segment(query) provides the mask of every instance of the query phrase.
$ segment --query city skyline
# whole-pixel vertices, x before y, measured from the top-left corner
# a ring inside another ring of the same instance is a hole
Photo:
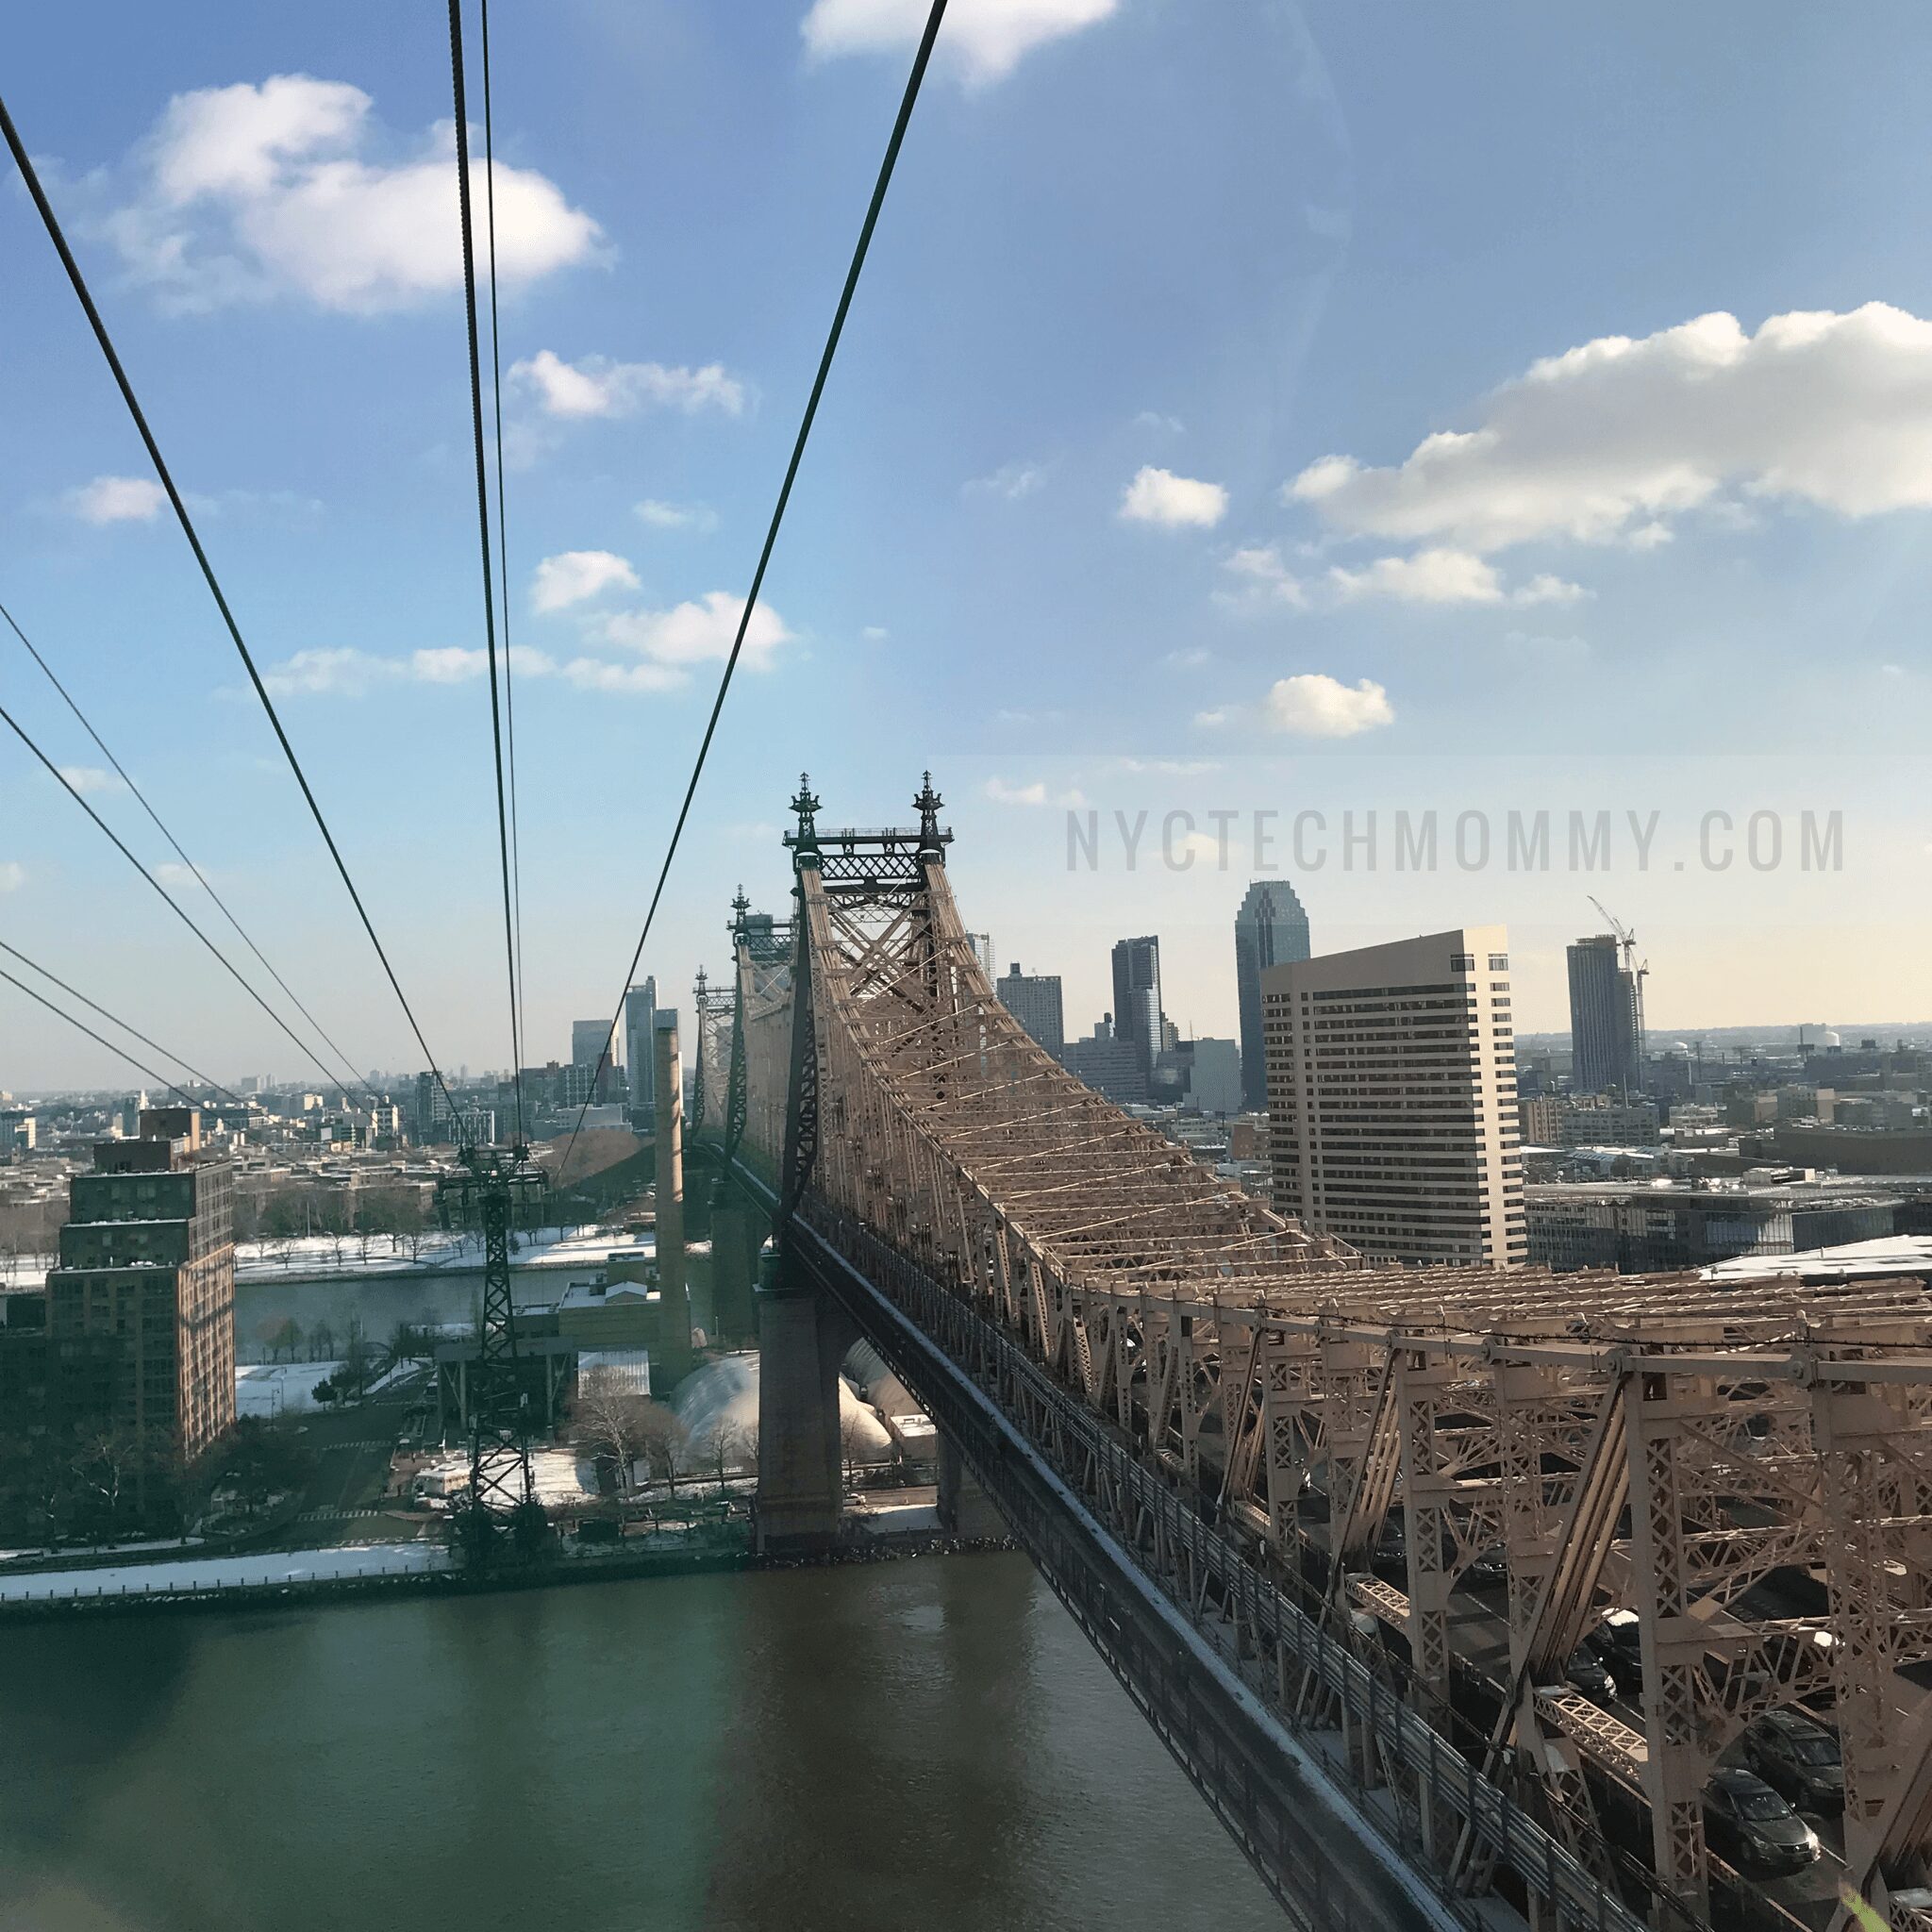
[[[1919,758],[1873,749],[1878,724],[1924,712],[1931,585],[1913,388],[1932,334],[1932,274],[1907,243],[1929,165],[1904,129],[1932,21],[1849,38],[1818,22],[1741,46],[1716,22],[1640,7],[1613,53],[1577,25],[1405,18],[1416,71],[1454,75],[1483,142],[1441,140],[1447,101],[1410,92],[1367,21],[1124,1],[1044,11],[1012,39],[952,25],[904,169],[914,219],[889,211],[651,955],[667,989],[718,967],[730,885],[781,898],[782,771],[811,769],[830,824],[891,821],[927,761],[947,796],[958,891],[1002,950],[1063,971],[1070,1013],[1097,1012],[1093,941],[1155,930],[1196,1032],[1235,1033],[1234,991],[1208,970],[1248,866],[1212,867],[1213,814],[1284,811],[1437,813],[1444,853],[1435,874],[1323,874],[1323,943],[1341,949],[1479,919],[1511,927],[1531,1029],[1561,1024],[1561,958],[1596,891],[1646,934],[1661,1027],[1911,1010],[1932,834]],[[92,16],[126,57],[101,73],[51,17],[22,21],[8,94],[124,351],[441,1060],[505,1064],[488,890],[495,827],[451,778],[488,760],[453,251],[429,192],[421,256],[373,253],[315,219],[307,189],[327,168],[378,190],[416,192],[449,109],[437,24],[376,35],[364,8],[302,17],[220,7],[198,52],[145,9],[103,4]],[[836,30],[801,0],[784,25],[691,5],[502,20],[497,135],[517,190],[505,210],[511,636],[517,652],[530,1035],[614,1006],[677,780],[636,745],[690,746],[815,354],[825,292],[804,265],[842,250],[899,83],[900,42]],[[20,358],[41,379],[0,391],[0,434],[31,456],[0,501],[0,594],[358,1067],[416,1058],[92,352],[26,202],[0,205]],[[0,914],[36,958],[218,1073],[288,1054],[47,777],[16,751],[0,762]],[[1450,854],[1459,816],[1599,809],[1662,819],[1661,870],[1464,875]],[[1841,866],[1698,864],[1697,826],[1710,811],[1841,814]],[[174,865],[10,638],[0,638],[23,719],[151,867]],[[1069,872],[1067,812],[1191,814],[1191,873]],[[112,1071],[8,997],[21,1087]],[[1107,291],[1124,222],[1174,272],[1129,313]],[[1231,286],[1228,251],[1259,231],[1266,270]],[[1690,761],[1679,748],[1721,716],[1724,756]],[[750,142],[691,105],[729,92]],[[777,274],[717,270],[715,236]],[[1591,438],[1599,408],[1629,425],[1614,445]],[[1432,470],[1418,450],[1493,451]]]

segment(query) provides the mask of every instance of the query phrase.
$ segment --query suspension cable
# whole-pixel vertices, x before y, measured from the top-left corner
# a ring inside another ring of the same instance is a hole
[[[4,952],[146,1046],[177,1064],[199,1083],[237,1105],[245,1107],[247,1103],[242,1097],[212,1079],[177,1054],[157,1042],[6,941],[0,940],[0,952]]]
[[[0,129],[76,295],[251,682],[412,1032],[455,1118],[457,1106],[395,974],[254,660],[132,386],[5,102],[0,97]]]
[[[317,1055],[241,973],[160,881],[146,868],[6,708],[0,706],[0,720],[12,731],[144,880],[250,997],[322,1074],[327,1084],[340,1085],[336,1075],[328,1072]]]
[[[360,1085],[352,1075],[356,1062],[340,1048],[274,967],[164,822],[110,749],[5,605],[0,603],[0,616],[27,651],[116,774],[201,887],[269,975],[335,1056],[340,1067],[349,1068],[352,1076],[344,1086]]]
[[[933,0],[855,249],[742,610],[637,944],[632,955],[611,1024],[613,1031],[622,1017],[624,999],[646,944],[740,657],[866,257],[948,2]],[[588,1094],[557,1173],[560,1182],[590,1108]]]
[[[521,1047],[517,1003],[517,968],[502,723],[499,688],[486,448],[482,399],[478,312],[474,244],[461,29],[461,0],[448,0],[458,198],[486,633],[504,909],[504,930],[510,1011],[512,1069],[518,1124],[517,1145],[525,1144]]]
[[[513,689],[514,684],[508,557],[502,391],[493,181],[493,137],[489,0],[479,0],[480,13],[492,391],[497,505],[498,562],[500,575],[506,740],[508,771],[510,850],[515,941],[515,991],[518,1082],[526,1052],[525,986],[521,909],[520,837]]]
[[[90,1037],[116,1057],[133,1066],[158,1085],[175,1093],[191,1105],[197,1104],[196,1097],[171,1079],[150,1067],[122,1047],[108,1040],[86,1024],[9,973],[0,968],[0,979],[12,985],[42,1007]]]

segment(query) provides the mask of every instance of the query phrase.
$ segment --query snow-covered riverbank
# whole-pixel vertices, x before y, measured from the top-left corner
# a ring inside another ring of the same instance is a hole
[[[411,1236],[313,1236],[237,1243],[236,1278],[238,1285],[387,1277],[417,1277],[480,1269],[483,1260],[480,1237],[473,1232],[436,1231]],[[655,1236],[581,1226],[541,1230],[517,1236],[512,1269],[591,1268],[613,1257],[654,1257]],[[0,1286],[41,1286],[55,1257],[22,1257],[0,1270]]]

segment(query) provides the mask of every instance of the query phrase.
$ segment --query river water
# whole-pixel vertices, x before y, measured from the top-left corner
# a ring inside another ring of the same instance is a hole
[[[282,1280],[272,1277],[237,1283],[236,1324],[238,1359],[265,1358],[267,1335],[286,1317],[298,1322],[306,1336],[319,1321],[328,1324],[338,1347],[347,1335],[350,1316],[359,1316],[366,1338],[379,1346],[401,1321],[425,1326],[473,1322],[480,1307],[483,1280],[481,1270],[450,1270],[408,1276],[354,1275],[325,1280]],[[518,1305],[551,1302],[575,1275],[571,1271],[528,1270],[512,1273],[512,1293]]]
[[[743,1575],[625,1582],[442,1602],[417,1600],[246,1617],[192,1616],[6,1627],[0,1644],[0,1925],[11,1932],[330,1932],[364,1927],[541,1932],[1010,1932],[1010,1928],[1275,1932],[1282,1921],[1236,1850],[1024,1557],[984,1555]]]

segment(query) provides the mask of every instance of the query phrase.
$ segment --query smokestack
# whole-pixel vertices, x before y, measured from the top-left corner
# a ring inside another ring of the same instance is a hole
[[[655,1013],[654,1036],[657,1195],[656,1238],[660,1300],[658,1350],[665,1392],[691,1368],[690,1307],[686,1280],[682,1156],[682,1081],[676,1009],[658,1008]]]

